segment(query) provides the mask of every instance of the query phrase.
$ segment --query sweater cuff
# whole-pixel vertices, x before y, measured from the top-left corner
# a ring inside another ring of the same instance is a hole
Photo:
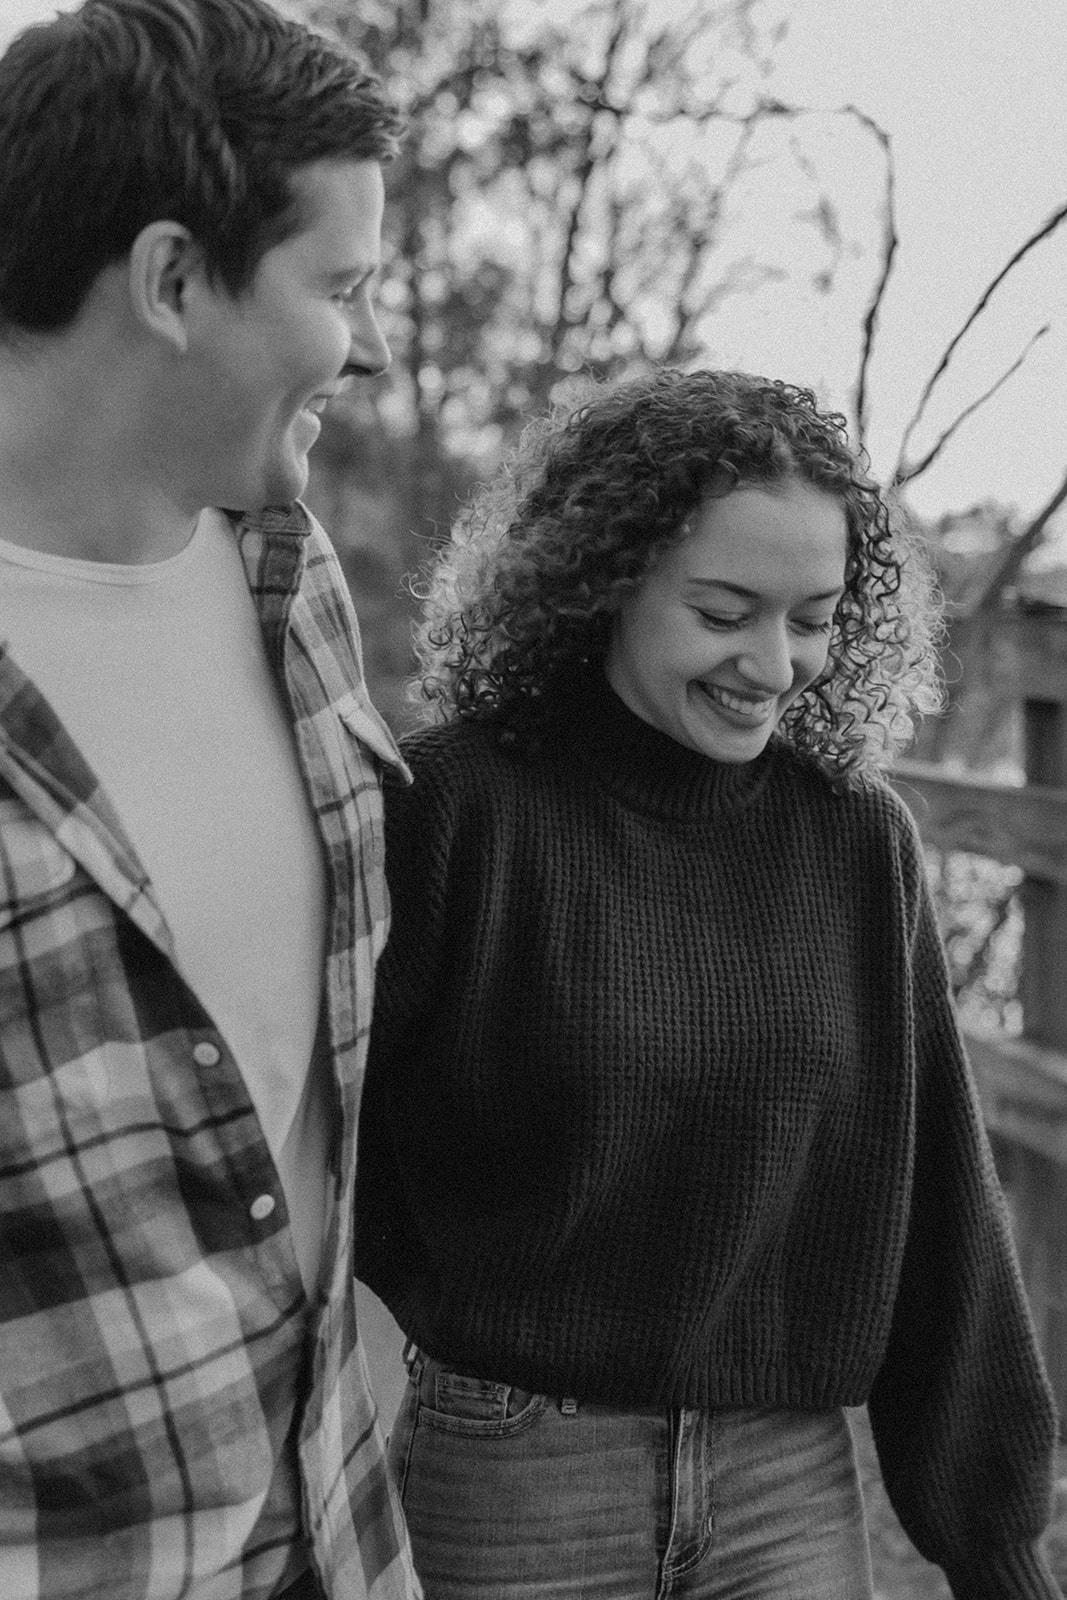
[[[944,1570],[954,1600],[1064,1600],[1063,1592],[1053,1573],[1045,1551],[1039,1543],[988,1549],[978,1553],[966,1567],[945,1566]]]

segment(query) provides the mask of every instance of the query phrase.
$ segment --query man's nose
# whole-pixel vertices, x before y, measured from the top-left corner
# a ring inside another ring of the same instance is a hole
[[[349,357],[345,366],[345,375],[378,376],[387,370],[391,362],[391,351],[373,313],[368,311],[353,323]]]

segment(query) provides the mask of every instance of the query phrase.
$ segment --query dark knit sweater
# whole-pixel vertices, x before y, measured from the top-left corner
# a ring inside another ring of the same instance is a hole
[[[1018,1278],[1005,1216],[953,1015],[915,832],[905,808],[882,783],[842,792],[777,741],[753,764],[715,764],[645,725],[599,679],[586,686],[555,745],[536,759],[518,757],[483,727],[457,723],[404,741],[415,785],[386,784],[387,867],[394,923],[381,964],[360,1135],[357,1268],[420,1347],[464,1371],[559,1396],[631,1406],[819,1408],[868,1402],[888,1494],[917,1547],[945,1568],[958,1600],[1020,1600],[1059,1594],[1032,1542],[1048,1519],[1054,1417]]]

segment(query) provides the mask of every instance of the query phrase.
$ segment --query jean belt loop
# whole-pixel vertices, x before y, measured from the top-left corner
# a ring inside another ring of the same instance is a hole
[[[408,1372],[409,1378],[414,1387],[418,1389],[426,1359],[411,1338],[405,1340],[402,1356],[403,1362]]]

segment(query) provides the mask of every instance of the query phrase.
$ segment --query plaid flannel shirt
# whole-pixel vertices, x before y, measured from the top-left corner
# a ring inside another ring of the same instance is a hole
[[[409,1600],[418,1595],[401,1511],[389,1478],[355,1323],[351,1245],[356,1125],[370,1020],[375,961],[387,933],[378,761],[402,765],[391,736],[366,696],[356,626],[337,558],[312,518],[300,506],[241,521],[236,527],[271,666],[283,687],[328,866],[330,904],[325,981],[338,1122],[321,1294],[312,1308],[302,1292],[278,1177],[236,1064],[217,1028],[175,968],[171,935],[119,818],[48,704],[0,646],[0,1592],[6,1600],[200,1600],[261,1600],[298,1575],[307,1558],[298,1530],[307,1528],[318,1573],[331,1600]]]

